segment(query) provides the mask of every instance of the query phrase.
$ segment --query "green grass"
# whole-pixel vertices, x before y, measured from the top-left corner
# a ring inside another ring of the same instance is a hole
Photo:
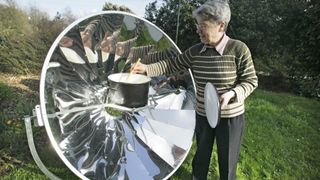
[[[320,116],[320,102],[316,100],[296,96],[284,93],[277,93],[261,90],[257,90],[246,100],[246,128],[238,166],[237,176],[239,180],[254,179],[277,179],[281,180],[286,179],[319,179],[320,177]],[[9,124],[8,117],[0,116],[0,148],[0,170],[6,168],[1,175],[1,179],[47,179],[38,168],[32,160],[27,144],[24,125],[22,121],[14,121]],[[43,128],[34,128],[35,136],[40,156],[49,169],[54,173],[64,179],[77,179],[64,165],[59,159],[52,148]],[[191,162],[196,148],[193,146],[186,160],[171,178],[172,180],[189,179],[191,174]],[[218,179],[218,172],[216,148],[215,147],[212,159],[208,179]],[[28,109],[20,107],[17,111],[27,112]]]
[[[37,93],[33,93],[31,94],[26,91],[6,84],[0,81],[0,107],[3,108],[0,112],[0,179],[9,179],[7,180],[16,179],[48,179],[40,170],[33,160],[29,150],[23,118],[26,114],[32,116],[32,111],[36,104],[39,104],[39,99],[35,97]],[[47,136],[44,128],[33,127],[34,139],[36,143],[36,147],[40,157],[53,173],[57,174],[64,179],[78,179],[66,167],[60,160],[56,153],[53,149]],[[32,86],[32,84],[28,84],[28,86]]]
[[[9,100],[13,98],[13,93],[12,93],[10,88],[4,83],[1,80],[0,82],[0,102],[8,101]]]
[[[246,179],[308,179],[318,179],[320,175],[319,169],[320,165],[320,160],[319,156],[320,150],[320,133],[320,112],[320,102],[315,100],[303,98],[283,93],[274,93],[266,91],[256,91],[248,100],[246,104],[247,110],[247,123],[243,148],[239,165],[239,177]]]
[[[241,148],[241,153],[238,165],[237,175],[238,179],[277,179],[281,180],[286,179],[320,179],[320,121],[320,102],[316,100],[299,97],[290,94],[269,92],[261,90],[257,90],[246,100],[246,126],[243,144]],[[185,179],[191,177],[191,161],[195,149],[193,148],[186,161],[175,174],[171,179]],[[216,148],[215,147],[211,163],[208,179],[218,179],[218,170]]]

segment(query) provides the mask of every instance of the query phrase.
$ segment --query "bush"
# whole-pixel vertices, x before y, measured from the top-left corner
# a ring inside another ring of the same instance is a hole
[[[291,80],[291,81],[293,92],[299,95],[307,97],[315,97],[320,98],[320,75],[317,76],[319,77],[313,78],[295,78]]]

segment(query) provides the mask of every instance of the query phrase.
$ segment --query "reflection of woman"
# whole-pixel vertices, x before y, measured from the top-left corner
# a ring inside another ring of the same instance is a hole
[[[92,63],[95,63],[99,73],[98,72],[99,76],[103,79],[106,77],[106,73],[110,72],[113,67],[114,63],[115,51],[115,45],[118,40],[120,32],[123,22],[124,15],[120,14],[104,14],[106,15],[101,15],[90,21],[86,26],[84,30],[80,33],[82,38],[83,45],[85,49],[88,60]]]
[[[137,37],[135,37],[128,40],[122,42],[118,42],[116,45],[115,60],[114,69],[114,73],[115,73],[128,70],[129,69],[131,64],[129,63],[126,68],[125,65],[127,61],[131,48],[134,46],[137,39]]]
[[[110,72],[113,69],[114,65],[115,58],[116,46],[117,43],[119,38],[120,30],[116,31],[111,35],[109,36],[105,36],[101,43],[101,56],[103,63],[104,69],[106,73]]]
[[[130,51],[130,53],[128,58],[128,60],[129,58],[131,63],[135,63],[138,59],[141,59],[141,62],[143,62],[144,57],[148,55],[148,53],[154,49],[155,47],[155,45],[146,45],[144,46],[132,47]]]
[[[154,63],[167,59],[169,59],[178,55],[179,53],[176,49],[175,47],[169,47],[162,51],[156,51],[150,52],[145,56],[142,59],[142,63],[146,64],[150,64]]]
[[[102,39],[106,36],[110,36],[113,32],[120,30],[123,22],[124,15],[118,14],[105,14],[107,15],[103,15],[99,16],[93,20],[89,23],[81,34],[83,35],[82,38],[84,42],[84,45],[88,45],[91,48],[96,48],[96,46],[100,46],[99,42],[100,43]]]
[[[222,1],[217,0],[213,1],[209,1],[198,8],[193,14],[197,22],[197,31],[202,42],[189,48],[182,54],[175,58],[148,65],[138,64],[134,67],[133,71],[137,73],[146,73],[150,76],[153,76],[166,73],[167,74],[191,68],[193,72],[197,88],[196,129],[197,150],[192,163],[194,179],[206,179],[210,162],[214,140],[216,137],[217,143],[218,157],[220,176],[221,179],[235,179],[237,166],[244,126],[244,101],[257,86],[257,79],[251,55],[247,46],[241,41],[229,38],[225,33],[231,16],[229,4]],[[216,128],[211,128],[208,124],[204,107],[204,88],[207,82],[213,83],[216,87],[219,93],[221,106],[221,120]]]

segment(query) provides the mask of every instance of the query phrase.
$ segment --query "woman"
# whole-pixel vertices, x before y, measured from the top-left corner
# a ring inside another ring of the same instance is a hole
[[[257,79],[250,51],[246,45],[241,41],[229,38],[225,33],[231,16],[230,8],[227,2],[215,0],[207,2],[194,11],[193,15],[197,23],[197,32],[200,37],[201,43],[195,45],[186,50],[185,52],[174,59],[170,59],[153,64],[148,65],[142,64],[137,64],[132,70],[136,73],[145,73],[149,76],[154,76],[162,74],[169,74],[190,68],[193,73],[197,89],[196,123],[196,127],[195,131],[196,135],[197,149],[192,163],[193,171],[193,179],[206,179],[210,162],[214,139],[216,139],[217,143],[218,159],[220,175],[220,179],[235,179],[236,175],[237,163],[239,156],[240,147],[243,135],[244,125],[244,101],[253,91],[257,86]],[[208,123],[205,112],[204,105],[204,90],[207,82],[213,83],[217,89],[219,94],[221,107],[220,122],[216,128],[211,128]]]

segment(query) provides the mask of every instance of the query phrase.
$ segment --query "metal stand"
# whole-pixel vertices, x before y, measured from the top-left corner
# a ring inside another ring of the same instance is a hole
[[[61,180],[60,178],[56,176],[48,170],[41,160],[36,150],[36,148],[34,142],[33,133],[31,123],[31,118],[30,116],[26,116],[24,119],[25,123],[27,137],[28,143],[29,148],[33,158],[37,165],[40,169],[46,176],[52,180]]]

